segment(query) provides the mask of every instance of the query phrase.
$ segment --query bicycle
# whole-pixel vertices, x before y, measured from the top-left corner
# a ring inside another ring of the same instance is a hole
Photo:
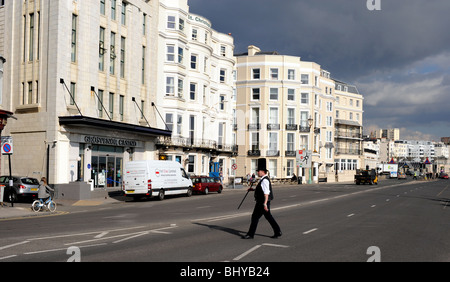
[[[44,202],[42,199],[36,200],[32,203],[32,207],[31,207],[34,212],[37,212],[41,211],[44,206],[48,211],[53,212],[56,210],[56,203],[52,200],[51,196]]]

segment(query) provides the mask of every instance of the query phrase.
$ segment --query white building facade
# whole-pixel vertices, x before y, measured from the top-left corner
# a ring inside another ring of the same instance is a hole
[[[95,187],[119,187],[126,161],[157,158],[155,145],[158,137],[171,135],[170,131],[158,127],[157,113],[152,105],[156,98],[157,82],[156,76],[158,8],[157,1],[134,0],[88,1],[27,0],[23,1],[8,1],[0,9],[1,22],[8,22],[8,25],[0,25],[0,51],[9,63],[5,65],[2,108],[12,111],[18,120],[11,120],[2,135],[13,136],[14,152],[12,166],[14,174],[37,177],[47,176],[51,184],[65,185],[75,181],[86,182],[93,179]],[[2,168],[8,168],[7,161],[4,157]]]
[[[160,113],[162,118],[158,120],[158,127],[172,130],[172,136],[159,138],[157,146],[160,158],[178,161],[184,165],[188,173],[194,175],[209,175],[212,163],[220,163],[219,169],[224,182],[232,172],[231,168],[233,157],[237,152],[235,145],[233,129],[234,91],[234,76],[235,60],[233,55],[234,49],[234,40],[230,35],[217,32],[213,29],[210,21],[202,16],[190,13],[187,0],[161,0],[159,5],[158,32],[158,86],[156,100],[156,106]]]

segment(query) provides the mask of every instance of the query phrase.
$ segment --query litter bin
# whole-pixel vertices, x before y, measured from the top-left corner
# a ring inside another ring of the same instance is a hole
[[[90,186],[90,191],[94,191],[94,180],[93,179],[89,179],[88,182],[88,183]]]

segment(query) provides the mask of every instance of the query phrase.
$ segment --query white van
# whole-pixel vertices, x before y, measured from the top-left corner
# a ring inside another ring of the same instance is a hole
[[[131,161],[126,164],[123,177],[123,188],[124,194],[128,197],[157,197],[162,201],[166,195],[186,194],[189,198],[192,194],[193,185],[191,180],[181,165],[181,164],[175,161],[164,161],[148,160],[146,161]]]

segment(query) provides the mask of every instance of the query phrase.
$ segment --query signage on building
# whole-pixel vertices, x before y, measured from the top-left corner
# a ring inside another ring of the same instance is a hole
[[[211,23],[207,20],[195,15],[189,15],[189,20],[198,22],[203,24],[210,28],[212,27]]]
[[[105,145],[109,146],[130,147],[138,147],[138,141],[134,140],[123,139],[110,137],[89,136],[83,136],[83,140],[86,144]]]

